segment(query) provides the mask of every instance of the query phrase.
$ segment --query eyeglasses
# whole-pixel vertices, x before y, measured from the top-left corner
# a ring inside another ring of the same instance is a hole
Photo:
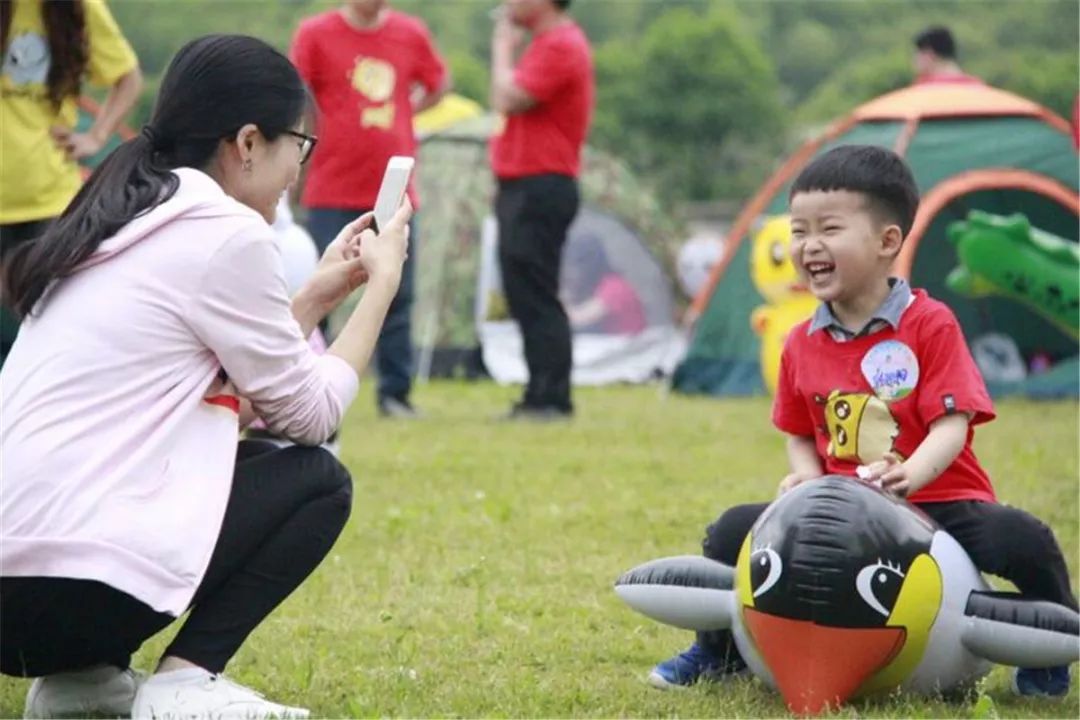
[[[301,151],[300,164],[303,165],[308,161],[318,141],[316,136],[306,134],[290,130],[283,131],[289,135],[297,138],[301,140],[299,146]]]

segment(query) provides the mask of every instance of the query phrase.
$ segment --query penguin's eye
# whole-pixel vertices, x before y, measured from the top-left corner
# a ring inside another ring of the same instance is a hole
[[[856,577],[856,589],[863,600],[873,609],[886,618],[890,615],[904,580],[905,575],[898,566],[894,566],[880,560],[862,568]]]
[[[844,420],[848,418],[851,414],[851,406],[847,401],[841,400],[835,404],[835,414],[839,419]]]
[[[751,584],[753,588],[753,597],[758,597],[773,587],[780,578],[783,567],[781,558],[772,548],[767,547],[752,551],[750,558],[750,566]]]

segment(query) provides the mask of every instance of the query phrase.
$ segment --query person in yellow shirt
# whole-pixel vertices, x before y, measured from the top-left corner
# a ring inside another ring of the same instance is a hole
[[[0,0],[0,49],[3,55],[0,70],[0,265],[15,246],[41,235],[51,220],[61,214],[82,185],[78,160],[97,154],[136,103],[143,83],[136,55],[120,31],[103,0],[73,0],[55,3],[42,0]],[[78,114],[77,103],[84,81],[111,89],[92,127],[83,134],[75,131]],[[6,310],[0,324],[0,363],[18,327]]]

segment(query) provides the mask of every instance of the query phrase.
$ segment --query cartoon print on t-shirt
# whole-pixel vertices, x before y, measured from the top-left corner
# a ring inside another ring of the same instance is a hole
[[[394,121],[394,107],[392,98],[396,83],[396,72],[393,65],[377,58],[358,56],[350,75],[352,86],[369,101],[378,105],[368,106],[361,102],[361,127],[377,127],[390,130]]]
[[[8,77],[14,86],[24,86],[34,84],[45,85],[51,62],[48,44],[42,36],[35,33],[27,32],[14,37],[10,42],[3,58],[2,74]]]
[[[840,460],[865,464],[880,460],[888,452],[895,452],[894,443],[899,433],[899,425],[891,413],[887,404],[873,394],[833,390],[826,399],[816,393],[813,400],[824,407],[825,430],[830,439],[827,449],[828,454]]]

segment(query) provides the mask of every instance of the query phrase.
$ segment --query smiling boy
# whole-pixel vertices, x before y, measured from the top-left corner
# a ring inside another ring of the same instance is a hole
[[[918,210],[918,190],[909,168],[897,154],[878,146],[839,146],[812,161],[790,188],[791,257],[803,282],[821,303],[813,316],[791,331],[783,352],[772,420],[785,435],[790,472],[780,482],[779,493],[829,474],[858,477],[912,502],[950,533],[980,570],[1012,581],[1023,596],[1077,608],[1063,555],[1049,527],[1028,513],[997,502],[990,480],[972,451],[973,427],[994,418],[994,411],[981,376],[966,345],[958,322],[947,306],[889,273]],[[677,687],[739,671],[745,667],[728,631],[701,633],[689,650],[655,666],[648,679],[657,687]],[[706,530],[704,556],[735,566],[741,543],[768,503],[733,506]],[[1023,695],[1063,696],[1069,691],[1069,668],[1019,669],[1014,675],[1014,690]]]

